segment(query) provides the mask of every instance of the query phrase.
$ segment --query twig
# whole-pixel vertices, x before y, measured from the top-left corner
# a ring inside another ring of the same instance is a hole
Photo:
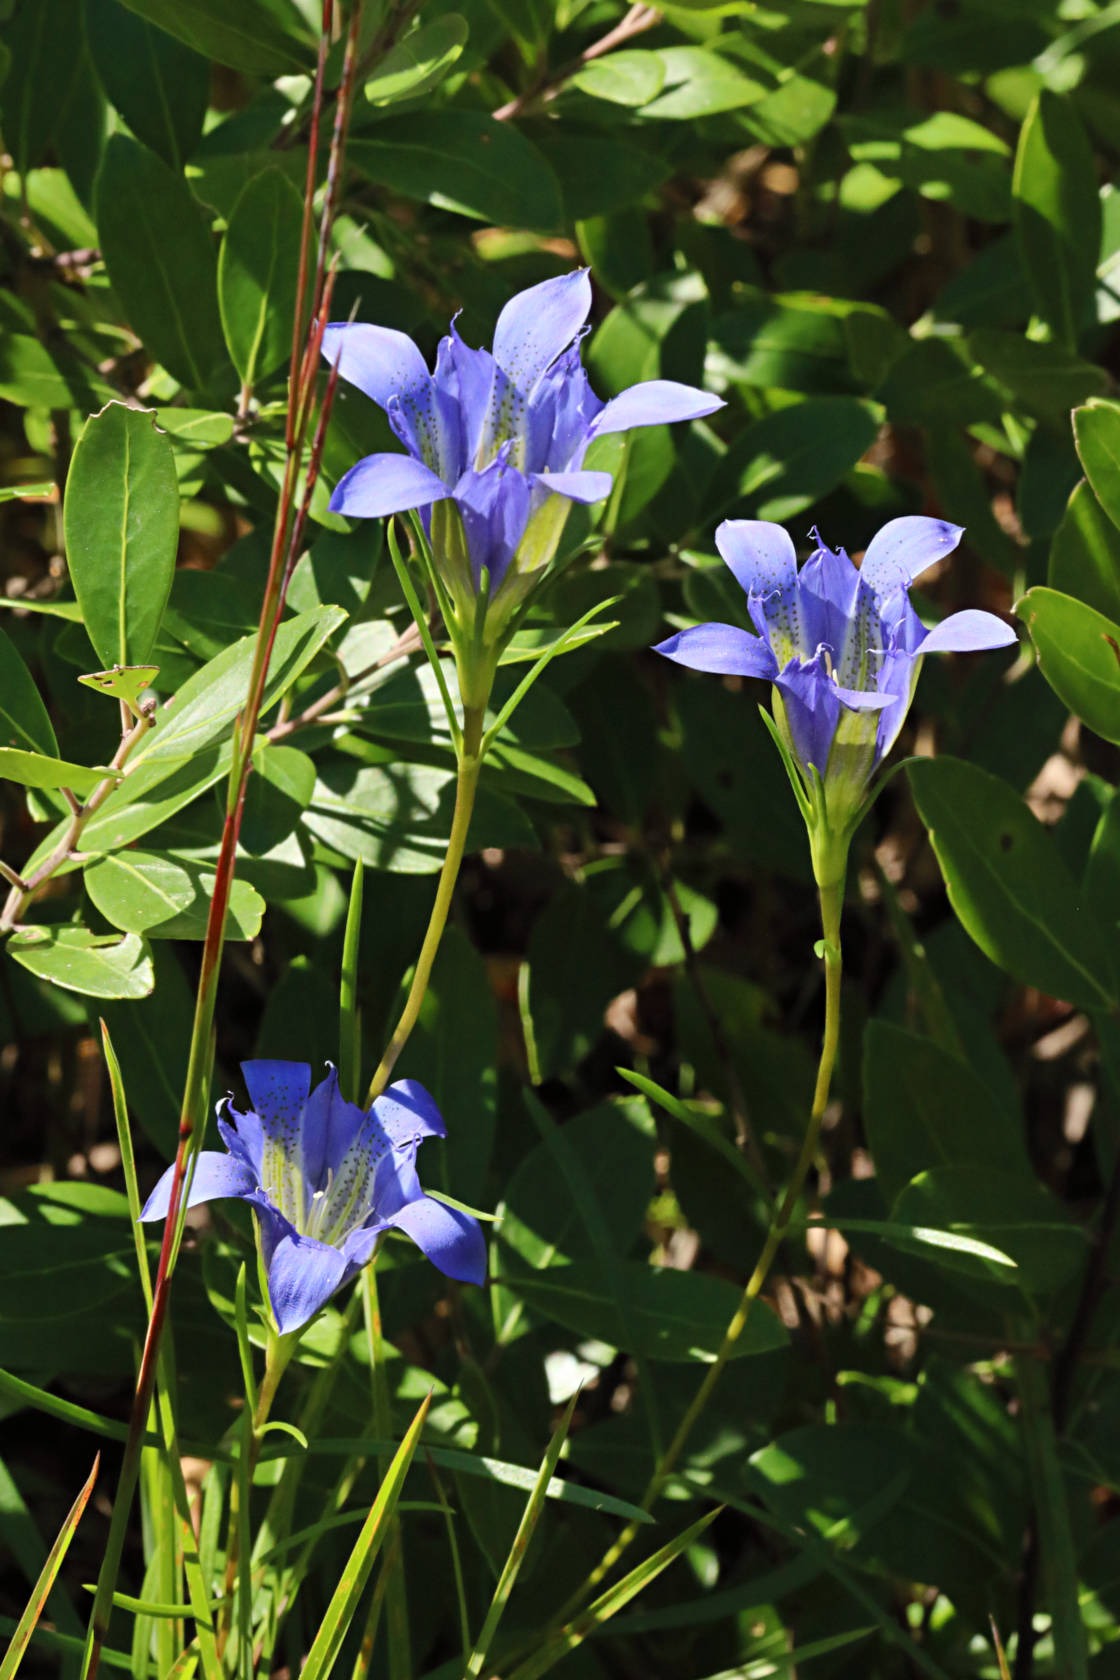
[[[0,932],[10,931],[20,919],[27,905],[36,892],[61,866],[72,858],[84,827],[114,789],[119,785],[126,761],[137,742],[153,725],[154,717],[146,712],[135,723],[122,740],[110,766],[112,773],[101,780],[85,804],[79,804],[69,789],[62,790],[71,811],[71,818],[61,840],[44,861],[24,880],[6,865],[0,866],[0,872],[12,885],[0,917]]]
[[[584,65],[603,55],[637,35],[655,26],[661,19],[661,13],[656,7],[639,3],[631,6],[627,14],[618,24],[557,73],[555,77],[526,91],[492,113],[494,120],[506,121],[522,115],[536,99],[549,103],[557,97],[570,77]]]
[[[421,650],[421,641],[415,625],[410,625],[390,648],[377,659],[352,676],[345,677],[297,716],[282,719],[267,732],[267,739],[273,742],[282,740],[296,731],[318,721],[325,721],[334,706],[353,692],[356,687],[387,665],[410,657]]]

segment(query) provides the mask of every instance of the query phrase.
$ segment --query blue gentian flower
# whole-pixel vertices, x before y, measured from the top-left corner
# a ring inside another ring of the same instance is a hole
[[[716,532],[717,549],[746,594],[749,614],[758,635],[718,622],[679,631],[655,649],[692,670],[762,677],[774,683],[775,722],[812,791],[811,767],[820,774],[830,826],[841,830],[860,812],[871,776],[894,743],[906,717],[924,656],[932,652],[989,650],[1016,642],[1015,629],[992,613],[970,609],[953,614],[928,632],[909,601],[908,587],[915,578],[958,545],[963,528],[933,518],[910,515],[889,521],[873,538],[858,570],[843,549],[831,551],[813,530],[814,550],[799,573],[793,542],[784,528],[766,521],[726,520]]]
[[[583,269],[543,282],[512,297],[499,314],[491,351],[468,348],[453,323],[439,345],[433,374],[413,341],[402,332],[370,324],[330,324],[324,330],[323,355],[344,377],[384,409],[407,454],[383,453],[362,458],[339,482],[330,501],[330,510],[354,517],[376,517],[420,508],[437,559],[463,596],[479,588],[482,569],[487,568],[492,598],[510,573],[537,574],[554,555],[571,502],[600,502],[613,486],[610,473],[582,470],[586,449],[595,437],[632,428],[702,417],[722,406],[721,398],[667,379],[639,383],[605,404],[594,394],[580,360],[580,343],[591,304],[591,285]]]
[[[311,1091],[311,1068],[305,1063],[261,1059],[241,1064],[252,1107],[240,1114],[226,1098],[219,1106],[218,1129],[229,1153],[202,1150],[197,1160],[187,1206],[227,1197],[241,1198],[254,1208],[272,1308],[281,1334],[298,1330],[373,1257],[382,1234],[393,1227],[406,1233],[447,1277],[481,1284],[486,1270],[486,1245],[476,1219],[423,1193],[414,1167],[419,1144],[426,1136],[446,1136],[445,1122],[427,1090],[409,1079],[391,1085],[367,1113],[341,1096],[334,1069]],[[165,1218],[169,1210],[173,1169],[167,1169],[140,1214],[145,1221]]]

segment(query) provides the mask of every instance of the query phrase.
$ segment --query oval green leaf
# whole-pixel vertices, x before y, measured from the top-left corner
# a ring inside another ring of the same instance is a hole
[[[174,573],[179,523],[178,486],[171,443],[155,426],[151,414],[112,403],[88,421],[73,455],[65,493],[64,520],[69,569],[89,637],[104,666],[143,664],[152,652]]]
[[[1075,442],[1085,473],[1105,512],[1115,526],[1120,527],[1120,404],[1102,399],[1093,399],[1083,407],[1076,409],[1072,417]]]
[[[442,80],[460,56],[468,38],[469,30],[466,20],[457,13],[450,12],[415,31],[389,51],[378,63],[371,78],[366,81],[364,91],[366,99],[375,106],[386,105],[398,100],[417,97],[428,92]]]
[[[564,218],[559,183],[544,155],[512,125],[482,114],[455,110],[426,113],[421,124],[412,115],[386,118],[369,138],[352,139],[347,153],[354,168],[376,183],[409,198],[500,226],[553,231]]]
[[[1073,100],[1042,89],[1035,99],[1020,134],[1013,177],[1014,223],[1023,263],[1041,315],[1056,339],[1074,348],[1094,295],[1101,236],[1101,213],[1095,162]]]
[[[283,364],[290,354],[302,234],[303,208],[300,195],[281,170],[270,168],[253,178],[238,197],[221,249],[218,270],[218,294],[222,324],[229,353],[247,388]]]
[[[1085,1009],[1107,1006],[1112,1000],[1108,958],[1098,926],[1085,909],[1083,899],[1053,840],[1015,791],[1001,779],[958,759],[912,760],[907,768],[917,808],[929,832],[953,908],[965,929],[990,959],[1019,981]]]
[[[204,938],[214,886],[215,874],[192,861],[127,849],[118,854],[99,859],[85,870],[85,886],[93,903],[109,922],[127,932],[143,933],[153,938]],[[265,907],[263,897],[246,881],[237,877],[233,884],[225,937],[235,940],[251,940],[259,933]]]
[[[1120,531],[1107,515],[1089,483],[1083,480],[1073,491],[1062,520],[1052,539],[1048,565],[1047,582],[1051,589],[1074,595],[1107,616],[1120,621]]]
[[[607,1292],[603,1269],[597,1260],[550,1268],[545,1272],[517,1278],[516,1291],[531,1307],[576,1332],[650,1358],[676,1362],[709,1361],[719,1352],[727,1326],[741,1299],[741,1291],[722,1279],[706,1274],[651,1267],[637,1261],[619,1262],[614,1274],[628,1298],[621,1304]],[[766,1303],[757,1301],[731,1357],[775,1352],[786,1346],[787,1335],[780,1321]],[[628,1343],[628,1330],[637,1344]]]
[[[310,71],[315,52],[301,16],[287,0],[195,0],[121,0],[129,9],[160,27],[200,53],[242,73],[267,77]]]
[[[216,260],[210,235],[198,204],[181,176],[149,149],[119,133],[109,140],[96,184],[97,220],[106,267],[128,322],[147,348],[180,383],[195,389],[204,387],[224,357],[216,289]]]
[[[1026,624],[1036,648],[1040,669],[1061,700],[1093,731],[1109,741],[1120,744],[1120,626],[1081,601],[1046,587],[1035,587],[1024,596],[1015,609]]]
[[[103,767],[88,767],[49,756],[14,748],[0,748],[0,777],[23,785],[42,789],[67,787],[79,797],[89,793],[108,776],[113,776],[115,772]]]
[[[55,928],[34,928],[14,935],[6,946],[13,959],[36,976],[62,988],[92,997],[140,999],[149,995],[155,983],[151,957],[144,941],[135,934],[103,936],[74,925]]]
[[[5,746],[55,757],[58,747],[53,727],[35,681],[12,641],[4,632],[0,630],[0,740]]]
[[[157,27],[117,0],[88,0],[86,32],[93,63],[106,94],[133,134],[175,169],[180,169],[201,138],[210,93],[210,66],[207,58],[190,49],[172,33]]]

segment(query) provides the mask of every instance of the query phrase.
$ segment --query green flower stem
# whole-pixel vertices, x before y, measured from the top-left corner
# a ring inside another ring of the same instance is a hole
[[[385,1089],[397,1061],[419,1017],[450,908],[470,826],[481,767],[484,706],[467,706],[464,710],[453,821],[430,918],[403,1011],[370,1085],[366,1101],[367,1108]]]
[[[251,1416],[245,1431],[244,1459],[231,1480],[230,1490],[229,1537],[227,1552],[222,1617],[217,1639],[218,1656],[222,1656],[229,1634],[234,1591],[240,1581],[243,1593],[250,1591],[249,1574],[250,1550],[248,1543],[249,1499],[266,1427],[279,1384],[295,1351],[299,1338],[298,1333],[281,1334],[270,1324],[266,1349],[265,1368]]]
[[[840,934],[844,882],[843,875],[819,886],[825,968],[825,1026],[812,1107],[798,1158],[760,1255],[718,1351],[674,1435],[656,1465],[640,1504],[643,1510],[650,1511],[684,1451],[693,1430],[736,1347],[769,1274],[774,1258],[789,1230],[808,1173],[816,1155],[823,1118],[827,1105],[839,1041],[842,964]],[[610,1572],[641,1531],[637,1522],[628,1525],[579,1589],[580,1603]],[[560,1614],[565,1620],[573,1606],[569,1603]]]

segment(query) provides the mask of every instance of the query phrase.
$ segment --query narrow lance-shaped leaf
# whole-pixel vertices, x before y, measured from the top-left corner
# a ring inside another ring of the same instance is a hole
[[[342,1573],[302,1670],[302,1680],[325,1680],[330,1674],[389,1526],[389,1520],[397,1504],[431,1401],[430,1392],[425,1398],[391,1462],[372,1507]]]
[[[579,1395],[579,1390],[572,1396],[545,1452],[536,1481],[531,1492],[497,1584],[481,1631],[466,1667],[465,1680],[471,1680],[482,1673],[485,1662],[545,1504],[546,1492],[568,1434]]]
[[[14,1680],[38,1621],[96,1482],[100,1460],[99,1453],[89,1475],[68,1514],[50,1551],[0,1667],[0,1680]]]
[[[69,568],[89,638],[105,666],[142,664],[152,651],[174,574],[179,522],[179,494],[173,454],[168,437],[157,430],[151,415],[113,402],[87,422],[74,453],[66,488],[64,519]]]

